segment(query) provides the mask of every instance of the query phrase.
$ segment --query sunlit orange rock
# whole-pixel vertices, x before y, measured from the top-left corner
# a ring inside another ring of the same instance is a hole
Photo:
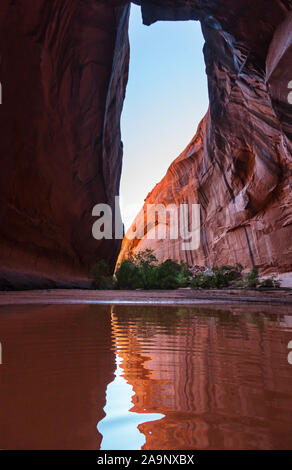
[[[127,79],[129,58],[128,39],[128,0],[20,0],[16,2],[2,0],[0,10],[0,35],[1,53],[0,76],[3,92],[0,117],[1,134],[0,211],[0,288],[79,286],[86,281],[90,267],[101,257],[114,266],[120,247],[120,240],[94,240],[92,233],[92,209],[96,203],[107,203],[113,206],[114,196],[118,195],[122,158],[120,119]],[[291,61],[291,0],[254,1],[250,0],[145,0],[134,2],[142,5],[144,22],[149,25],[158,20],[200,20],[206,42],[204,50],[210,98],[210,109],[192,142],[171,167],[166,176],[147,198],[147,202],[196,202],[201,204],[202,227],[200,250],[181,253],[180,242],[164,243],[140,242],[138,247],[152,246],[160,260],[167,257],[182,258],[193,264],[233,263],[237,260],[246,266],[255,263],[265,270],[285,272],[291,271],[292,252],[291,247],[291,105],[288,101]],[[125,240],[120,259],[138,246]]]
[[[144,21],[148,24],[159,19],[175,19],[200,18],[206,43],[204,49],[209,88],[210,108],[200,125],[195,136],[184,152],[173,162],[163,179],[146,198],[144,207],[138,215],[132,228],[145,226],[144,239],[124,239],[118,263],[130,253],[147,248],[152,248],[160,261],[170,258],[186,260],[189,264],[216,265],[241,263],[245,267],[259,266],[263,272],[292,272],[292,220],[291,165],[292,107],[288,102],[288,84],[292,77],[291,59],[292,49],[291,15],[288,2],[273,1],[267,6],[262,2],[225,1],[213,2],[209,9],[199,2],[167,2],[162,0],[155,2],[143,2]],[[147,204],[183,204],[201,204],[201,243],[199,249],[186,251],[181,250],[181,240],[151,240],[147,238],[147,228],[144,222]]]
[[[92,209],[98,202],[112,205],[118,190],[121,170],[122,152],[120,132],[120,117],[127,80],[129,56],[128,43],[128,6],[120,6],[127,2],[87,0],[59,0],[52,2],[45,0],[2,0],[0,10],[0,33],[1,53],[0,76],[3,94],[3,103],[0,107],[1,138],[0,143],[1,160],[0,183],[0,287],[45,287],[82,285],[81,280],[87,280],[89,269],[101,256],[113,265],[120,248],[120,240],[98,241],[92,237]]]

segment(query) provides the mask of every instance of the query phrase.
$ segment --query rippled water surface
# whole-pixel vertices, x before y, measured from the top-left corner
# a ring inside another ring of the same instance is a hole
[[[230,309],[205,307],[195,308],[180,307],[75,305],[0,306],[0,340],[2,348],[2,363],[0,367],[0,449],[236,449],[240,448],[257,449],[292,448],[292,367],[288,361],[288,344],[292,339],[292,309],[280,307],[234,307]]]

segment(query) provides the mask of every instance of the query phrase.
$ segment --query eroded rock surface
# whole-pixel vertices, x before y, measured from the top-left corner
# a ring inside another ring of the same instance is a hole
[[[89,270],[93,263],[102,256],[114,265],[121,241],[95,241],[91,233],[93,224],[92,209],[98,202],[113,205],[114,196],[118,195],[122,156],[120,129],[120,117],[127,79],[129,54],[128,41],[128,2],[87,0],[20,0],[16,2],[2,0],[0,8],[0,37],[1,51],[0,78],[3,94],[3,103],[0,107],[1,142],[0,204],[0,248],[1,286],[5,288],[51,287],[55,285],[71,286],[80,285],[80,279],[87,279]]]
[[[2,0],[0,10],[0,38],[1,50],[0,77],[3,93],[3,102],[1,106],[0,243],[1,287],[44,287],[81,285],[80,280],[85,280],[91,265],[101,257],[114,264],[120,248],[120,240],[95,241],[92,236],[92,209],[95,204],[105,202],[113,205],[113,197],[118,194],[122,156],[120,117],[127,79],[129,54],[127,33],[129,2],[125,0],[57,0],[50,2],[43,0]],[[246,266],[255,263],[266,271],[291,271],[292,254],[291,247],[291,108],[288,99],[291,65],[291,0],[175,0],[143,0],[142,5],[144,21],[148,25],[157,20],[195,19],[201,21],[206,43],[204,51],[209,85],[210,109],[189,146],[171,166],[165,177],[148,197],[146,202],[200,203],[202,222],[200,250],[181,252],[180,242],[124,241],[120,259],[131,251],[151,245],[160,259],[169,257],[184,259],[193,264],[218,264],[240,262]],[[143,218],[139,215],[137,223],[144,224]]]
[[[152,247],[159,261],[170,258],[186,260],[189,264],[216,265],[241,263],[244,267],[259,266],[263,272],[288,272],[292,270],[292,229],[291,160],[292,106],[288,103],[289,83],[292,79],[292,52],[291,1],[254,2],[248,1],[158,1],[143,1],[144,21],[148,24],[161,19],[200,19],[206,43],[204,49],[210,100],[210,107],[195,136],[186,149],[173,163],[162,180],[147,197],[143,208],[134,222],[132,229],[145,226],[145,237],[141,240],[124,240],[118,263],[130,253]],[[181,240],[151,240],[146,237],[150,232],[145,224],[147,204],[178,204],[201,204],[201,244],[198,250],[182,251]]]

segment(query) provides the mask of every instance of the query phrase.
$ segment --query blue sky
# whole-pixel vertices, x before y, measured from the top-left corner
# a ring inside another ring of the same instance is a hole
[[[194,135],[198,125],[208,108],[208,95],[204,61],[202,49],[204,44],[200,23],[195,21],[179,22],[157,22],[149,27],[142,24],[141,8],[132,4],[130,22],[130,42],[131,46],[130,73],[122,119],[122,138],[124,145],[124,159],[120,192],[122,217],[127,229],[142,206],[146,196],[165,174],[170,164],[184,149]]]

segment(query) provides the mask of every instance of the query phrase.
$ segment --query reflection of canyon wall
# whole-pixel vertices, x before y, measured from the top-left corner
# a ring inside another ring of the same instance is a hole
[[[220,2],[184,1],[146,1],[142,2],[145,23],[149,24],[158,19],[200,19],[206,43],[204,50],[210,97],[210,109],[201,123],[195,136],[184,152],[173,162],[163,179],[146,198],[145,205],[137,217],[133,226],[144,226],[146,204],[164,204],[197,203],[201,204],[201,245],[198,251],[181,251],[181,241],[171,240],[163,241],[146,239],[147,227],[143,240],[124,240],[119,260],[134,251],[152,248],[160,261],[167,258],[182,259],[192,264],[209,265],[239,262],[245,266],[257,265],[267,271],[291,271],[292,259],[292,212],[291,171],[292,105],[288,104],[288,84],[292,79],[292,30],[291,1],[234,1],[224,0]]]
[[[89,269],[101,256],[113,264],[120,247],[120,241],[94,241],[91,231],[93,223],[92,210],[97,203],[113,203],[114,196],[118,194],[122,155],[119,122],[127,79],[128,57],[128,7],[118,7],[119,1],[79,0],[20,0],[16,2],[1,0],[0,17],[0,79],[3,91],[3,103],[0,107],[1,140],[0,203],[0,284],[17,286],[50,285],[49,279],[62,284],[87,277]]]
[[[122,360],[121,368],[128,383],[133,386],[134,393],[132,413],[163,413],[166,417],[156,422],[138,426],[147,439],[143,449],[233,449],[252,448],[256,449],[291,448],[292,442],[290,429],[292,416],[291,397],[291,376],[286,357],[286,338],[275,327],[275,313],[268,317],[241,312],[207,311],[194,314],[194,310],[175,309],[167,314],[164,308],[138,308],[137,312],[128,318],[126,307],[114,307],[114,320],[116,340]]]
[[[115,367],[114,356],[111,347],[111,330],[109,308],[99,306],[97,310],[94,306],[53,306],[36,306],[0,307],[0,325],[3,363],[0,367],[0,423],[0,445],[2,449],[98,449],[102,438],[96,429],[97,424],[104,416],[106,386],[112,381]]]
[[[112,204],[119,187],[122,153],[119,122],[127,78],[128,58],[128,42],[127,31],[129,2],[124,0],[23,0],[1,0],[0,17],[0,38],[1,50],[0,79],[3,91],[0,120],[1,129],[0,218],[0,286],[49,285],[49,279],[60,285],[86,276],[89,268],[100,257],[114,264],[120,245],[119,240],[97,241],[92,238],[92,209],[95,204],[105,202]],[[180,253],[179,244],[169,243],[153,245],[160,259],[170,256],[204,264],[240,261],[245,265],[255,262],[262,267],[287,271],[291,269],[291,106],[287,101],[291,59],[291,24],[287,14],[291,7],[291,0],[174,0],[141,0],[145,22],[149,24],[156,20],[200,19],[206,41],[205,53],[210,95],[210,110],[192,143],[172,166],[164,179],[148,197],[147,202],[200,202],[202,209],[202,243],[199,252]],[[123,249],[125,254],[137,247],[125,242]]]

